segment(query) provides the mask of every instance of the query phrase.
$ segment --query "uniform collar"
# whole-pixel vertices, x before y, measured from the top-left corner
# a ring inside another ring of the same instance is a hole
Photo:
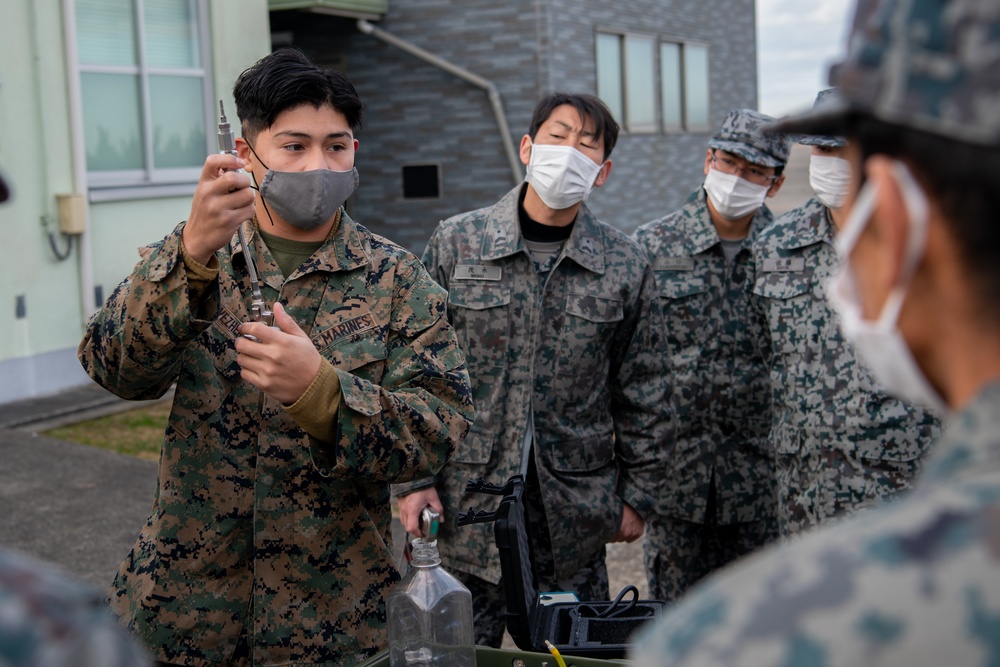
[[[690,214],[686,216],[679,216],[680,224],[685,227],[683,235],[691,255],[701,254],[713,246],[722,243],[717,230],[711,218],[706,195],[703,187],[699,187],[687,200],[684,206]],[[755,214],[751,221],[746,239],[742,242],[748,248],[763,228],[773,220],[773,216],[766,205],[762,205]]]
[[[352,270],[368,263],[369,259],[359,228],[342,207],[338,212],[336,221],[327,239],[317,252],[298,269],[298,273],[307,273],[315,271],[335,272]],[[285,278],[264,242],[255,242],[259,237],[256,218],[243,223],[243,230],[248,242],[255,250],[255,264],[261,281],[276,289],[280,290]],[[236,234],[230,242],[230,249],[232,256],[242,255],[242,247]]]
[[[521,188],[526,185],[522,183],[506,194],[491,210],[485,226],[480,256],[485,260],[494,260],[513,255],[524,250],[524,245],[518,221],[518,204]],[[605,251],[604,236],[601,224],[584,203],[580,208],[571,234],[565,244],[563,252],[564,256],[573,260],[589,271],[600,274],[605,273]]]
[[[793,250],[810,246],[822,242],[833,243],[836,232],[828,208],[820,202],[817,198],[813,197],[804,205],[795,212],[795,227],[793,232],[787,235],[787,244],[780,246],[784,249]]]

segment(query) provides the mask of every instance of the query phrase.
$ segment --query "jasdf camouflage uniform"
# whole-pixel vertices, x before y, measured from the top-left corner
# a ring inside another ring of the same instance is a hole
[[[964,405],[950,420],[911,491],[886,504],[801,536],[733,567],[693,591],[682,603],[644,631],[630,657],[638,664],[670,667],[740,665],[901,667],[905,665],[995,665],[1000,661],[1000,381],[994,374],[967,403],[953,381],[949,398]],[[1000,146],[1000,119],[995,84],[1000,65],[1000,4],[978,0],[859,0],[848,57],[831,75],[846,99],[842,108],[785,120],[778,126],[782,131],[838,134],[856,115],[935,135],[963,152],[967,144],[995,152]],[[783,284],[782,271],[771,271],[758,286]],[[958,278],[968,290],[981,275],[975,271]],[[825,247],[821,229],[815,229],[811,248]],[[996,353],[983,350],[983,364],[996,362]],[[960,224],[997,225],[996,217]],[[962,339],[931,342],[942,349]],[[953,255],[943,262],[949,272],[957,261]],[[847,383],[835,376],[826,389]],[[931,286],[941,277],[924,276]],[[973,299],[985,306],[986,296]]]
[[[334,442],[319,442],[307,434],[276,401],[241,379],[234,343],[240,322],[248,321],[249,278],[237,239],[215,254],[221,267],[217,281],[200,302],[192,303],[180,248],[183,223],[162,241],[141,250],[142,260],[91,322],[79,350],[82,363],[93,379],[125,399],[159,398],[175,382],[176,391],[160,458],[159,477],[152,513],[113,584],[111,604],[160,660],[195,665],[227,664],[244,630],[253,664],[351,665],[386,646],[384,592],[399,579],[391,548],[389,484],[435,473],[466,431],[472,415],[469,383],[463,356],[445,316],[445,295],[413,255],[364,229],[345,216],[322,247],[285,280],[264,243],[252,241],[266,302],[280,301],[335,370],[342,391]]]
[[[48,566],[11,551],[0,550],[0,664],[4,667],[143,667],[151,664],[148,656],[118,623],[102,596],[88,586]]]
[[[727,264],[708,210],[704,190],[698,189],[678,212],[638,228],[634,237],[646,250],[653,264],[668,339],[664,351],[671,359],[671,374],[665,381],[672,384],[678,435],[667,451],[667,460],[661,475],[656,513],[648,517],[644,548],[651,595],[658,599],[673,600],[702,576],[775,537],[773,463],[766,441],[770,411],[766,369],[755,345],[745,286],[751,241],[773,218],[765,205],[752,220],[750,233],[732,264]],[[730,546],[718,542],[709,554],[698,543],[706,525],[712,527],[751,523],[742,529],[754,533],[736,538],[743,544],[732,554]],[[714,501],[713,514],[709,515],[709,503]]]
[[[927,463],[921,480],[905,499],[807,535],[775,551],[768,551],[707,581],[645,634],[631,657],[637,665],[684,667],[779,665],[812,666],[994,665],[1000,658],[1000,552],[996,547],[1000,529],[1000,384],[993,384],[960,414],[956,415]]]
[[[776,457],[779,498],[778,506],[782,534],[790,534],[818,524],[834,516],[868,506],[909,487],[919,470],[924,455],[939,432],[937,419],[925,410],[887,395],[858,360],[852,346],[844,339],[836,316],[826,300],[826,286],[840,266],[833,244],[835,230],[826,207],[814,198],[801,207],[778,218],[755,242],[753,251],[756,267],[752,290],[766,339],[760,343],[767,351],[772,391],[772,426],[769,440]]]
[[[653,491],[665,444],[674,434],[663,381],[668,361],[659,353],[661,329],[651,268],[640,248],[616,230],[598,221],[583,204],[560,256],[543,285],[522,240],[518,219],[520,185],[491,207],[463,214],[440,223],[422,258],[434,278],[448,289],[448,313],[467,357],[477,411],[475,424],[435,481],[444,508],[445,520],[438,539],[444,565],[496,584],[500,579],[500,564],[491,523],[456,528],[456,514],[465,508],[495,509],[499,497],[465,493],[465,483],[478,477],[499,485],[519,471],[527,421],[534,412],[533,464],[549,529],[554,580],[566,579],[587,563],[604,561],[604,546],[619,532],[624,502],[646,517],[655,501]]]
[[[767,374],[757,343],[745,285],[751,264],[750,249],[753,241],[773,219],[770,209],[762,205],[752,217],[746,238],[731,263],[724,255],[704,188],[697,189],[680,210],[640,227],[634,236],[652,261],[667,335],[664,351],[671,359],[671,375],[663,380],[672,386],[678,436],[668,447],[666,464],[661,473],[656,512],[648,518],[644,546],[646,570],[652,597],[668,601],[678,598],[691,584],[723,565],[771,541],[777,536],[772,456],[766,444],[770,420],[770,397]],[[771,119],[749,109],[732,111],[708,147],[735,154],[759,166],[781,166],[788,158],[788,142],[784,138],[765,135],[760,128]]]

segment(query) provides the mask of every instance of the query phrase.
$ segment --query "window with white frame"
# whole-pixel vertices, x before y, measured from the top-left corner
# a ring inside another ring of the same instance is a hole
[[[699,43],[662,40],[656,37],[627,33],[598,32],[596,42],[597,94],[607,105],[617,120],[630,132],[656,132],[658,128],[667,133],[706,131],[710,130],[708,47]]]
[[[206,43],[207,13],[204,0],[76,0],[75,11],[88,184],[93,188],[171,184],[196,181],[207,153],[215,149],[209,144],[213,114]]]
[[[655,36],[628,34],[597,33],[597,80],[598,96],[607,104],[617,120],[630,132],[655,132],[657,127],[656,111]]]

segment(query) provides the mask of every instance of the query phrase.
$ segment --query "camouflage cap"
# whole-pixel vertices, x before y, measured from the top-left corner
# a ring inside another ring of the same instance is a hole
[[[840,136],[826,135],[800,135],[796,137],[797,143],[809,146],[838,147],[843,147],[847,145],[846,139]],[[837,92],[837,88],[829,88],[819,92],[813,106],[813,110],[818,110],[830,106],[838,105]]]
[[[910,127],[968,143],[987,146],[1000,146],[1000,3],[988,0],[858,0],[846,58],[831,69],[830,83],[839,87],[840,103],[785,119],[771,128],[775,131],[815,134],[842,134],[851,115],[864,114],[885,122]]]
[[[768,167],[777,167],[784,166],[788,158],[790,147],[790,139],[779,133],[765,133],[764,128],[769,125],[773,125],[775,119],[751,109],[738,109],[730,112],[718,133],[713,136],[709,143],[710,148],[722,150],[739,156],[753,164]]]

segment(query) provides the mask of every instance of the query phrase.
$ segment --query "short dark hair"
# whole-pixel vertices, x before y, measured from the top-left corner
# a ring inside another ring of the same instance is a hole
[[[564,105],[569,105],[576,109],[582,119],[590,118],[594,123],[597,138],[603,141],[604,151],[604,160],[609,157],[617,141],[619,130],[619,125],[606,105],[598,98],[591,95],[556,92],[548,95],[538,102],[534,110],[528,132],[529,137],[534,140],[541,125],[548,120],[554,110],[558,107]]]
[[[984,147],[947,138],[924,131],[885,122],[866,116],[857,116],[850,119],[848,134],[852,142],[857,142],[863,160],[878,154],[901,160],[910,168],[914,176],[930,196],[937,202],[962,255],[978,302],[983,305],[996,303],[996,296],[1000,291],[1000,219],[996,203],[996,193],[1000,191],[1000,148]],[[1000,324],[1000,307],[983,313],[990,321]]]
[[[237,114],[241,122],[243,136],[252,140],[262,131],[272,126],[278,115],[287,110],[306,104],[319,108],[327,104],[344,115],[353,132],[357,132],[361,127],[363,106],[355,88],[343,74],[314,65],[301,51],[292,47],[282,47],[259,60],[240,74],[233,88]]]

